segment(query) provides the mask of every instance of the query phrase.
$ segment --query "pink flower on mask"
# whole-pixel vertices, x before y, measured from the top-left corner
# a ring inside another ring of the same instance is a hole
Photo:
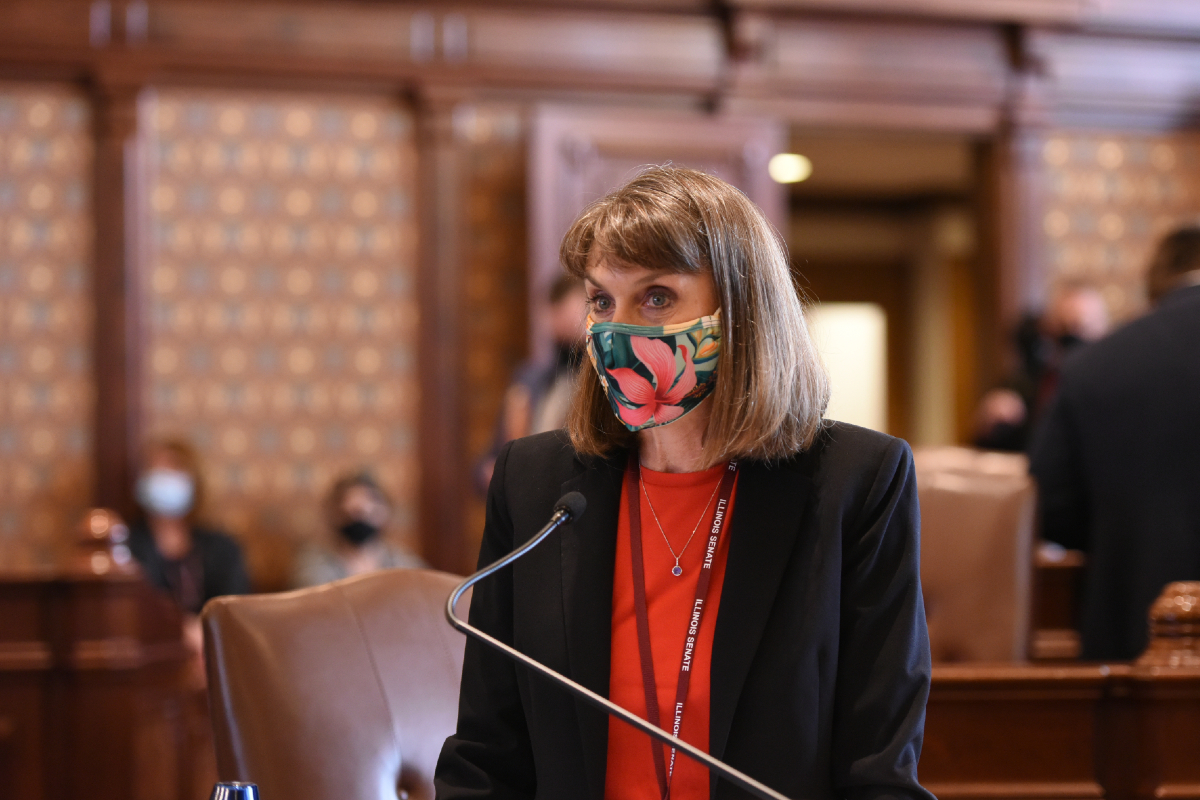
[[[678,403],[695,387],[697,381],[693,363],[686,348],[678,346],[684,362],[683,372],[676,381],[676,361],[670,345],[661,340],[635,336],[629,339],[635,355],[650,371],[655,381],[653,385],[630,368],[616,368],[608,370],[609,375],[616,381],[623,395],[637,407],[631,408],[619,403],[619,416],[628,426],[639,427],[653,419],[656,424],[663,424],[673,421],[685,412]]]

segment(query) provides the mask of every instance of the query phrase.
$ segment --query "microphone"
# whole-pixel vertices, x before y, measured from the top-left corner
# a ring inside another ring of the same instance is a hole
[[[585,497],[579,492],[573,491],[561,497],[555,506],[554,511],[555,516],[566,513],[567,517],[566,521],[577,521],[583,514],[587,505]]]
[[[549,522],[528,542],[502,558],[472,574],[454,589],[447,601],[445,612],[449,624],[457,630],[495,649],[607,713],[620,719],[700,763],[740,788],[763,800],[790,800],[789,798],[616,704],[473,626],[455,614],[456,604],[467,589],[528,553],[562,525],[578,520],[586,508],[586,500],[580,492],[570,492],[559,499],[555,505]]]

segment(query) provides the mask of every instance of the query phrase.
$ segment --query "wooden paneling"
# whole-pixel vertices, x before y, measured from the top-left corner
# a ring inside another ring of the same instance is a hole
[[[705,15],[623,14],[599,11],[553,11],[478,5],[447,8],[436,4],[377,7],[366,5],[265,3],[239,6],[240,25],[228,25],[228,9],[220,4],[196,1],[153,3],[150,15],[149,44],[160,49],[235,54],[266,53],[293,54],[355,62],[390,61],[408,65],[441,67],[453,80],[487,84],[508,81],[575,85],[597,79],[610,84],[679,85],[702,89],[714,88],[724,61],[724,40],[718,20]]]
[[[733,110],[755,109],[804,124],[984,131],[994,129],[1000,116],[1010,69],[1004,40],[998,27],[902,22],[887,23],[826,18],[780,18],[746,14],[737,23],[738,48],[752,55],[740,64],[727,102]]]
[[[1097,773],[1096,746],[1101,737],[1101,708],[1110,669],[1100,666],[1056,668],[963,666],[936,668],[926,719],[926,732],[920,764],[921,782],[942,800],[972,800],[976,798],[1105,798]]]
[[[1044,115],[1048,121],[1067,126],[1131,130],[1141,128],[1165,130],[1194,124],[1200,109],[1200,44],[1194,41],[1125,37],[1047,30],[1034,30],[1029,33],[1027,44],[1028,58],[1037,64],[1042,81]]]
[[[861,15],[894,15],[1001,21],[1046,22],[1070,22],[1079,18],[1086,6],[1086,0],[731,0],[731,5],[739,8],[762,9],[785,12],[837,12]]]
[[[545,355],[548,338],[536,312],[559,270],[558,245],[575,217],[590,203],[630,179],[642,165],[668,163],[705,169],[736,185],[757,203],[777,227],[785,227],[784,189],[769,179],[766,168],[770,156],[783,150],[786,140],[782,126],[767,120],[713,115],[653,112],[624,108],[593,108],[543,107],[534,116],[530,171],[530,255],[531,351]]]
[[[1031,800],[1103,798],[1110,800],[1159,800],[1200,797],[1200,760],[1195,758],[1194,744],[1200,733],[1200,670],[1188,667],[1160,668],[1122,664],[1065,666],[987,665],[934,668],[920,767],[921,782],[941,800]]]
[[[1084,4],[1080,20],[1083,25],[1090,27],[1158,34],[1176,37],[1200,35],[1200,6],[1191,0],[1090,0]]]
[[[562,69],[638,76],[655,75],[670,79],[714,85],[724,65],[725,49],[722,31],[715,18],[647,15],[629,16],[530,12],[522,14],[490,10],[486,13],[466,13],[462,61],[487,67],[518,66],[524,69]]]
[[[1124,728],[1125,738],[1118,740],[1108,755],[1110,770],[1118,772],[1123,752],[1133,754],[1139,780],[1130,782],[1139,796],[1156,800],[1195,800],[1200,797],[1200,764],[1191,745],[1200,740],[1200,692],[1194,670],[1155,669],[1138,669],[1131,674],[1127,684],[1128,702],[1122,710],[1132,724]]]
[[[421,366],[420,455],[422,478],[420,501],[423,554],[432,565],[443,570],[466,572],[473,560],[464,525],[469,487],[469,470],[465,442],[462,385],[463,351],[462,258],[461,224],[463,187],[462,153],[454,140],[453,109],[463,100],[457,93],[430,91],[418,97],[418,180],[421,259],[418,287],[422,319],[419,341]]]
[[[235,7],[224,3],[166,1],[150,5],[147,44],[184,49],[204,49],[219,52],[261,49],[317,55],[370,56],[419,60],[423,43],[421,24],[413,26],[413,7],[356,4],[304,3],[241,3]],[[239,24],[229,25],[231,12],[236,13]]]
[[[1046,293],[1041,223],[1045,193],[1045,175],[1041,164],[1040,135],[1037,131],[1010,126],[991,142],[986,154],[985,171],[987,183],[984,201],[992,212],[986,219],[985,242],[993,245],[992,256],[996,263],[995,295],[1000,327],[1007,332],[1016,325],[1022,313],[1042,307]]]
[[[1200,34],[1200,7],[1191,0],[731,0],[731,5],[742,9],[765,10],[791,14],[821,12],[866,16],[885,15],[1040,25],[1075,26],[1149,32],[1175,36]]]
[[[91,42],[91,28],[96,27],[100,31],[111,30],[111,11],[100,8],[93,12],[91,3],[86,0],[62,0],[52,3],[41,0],[9,0],[0,12],[0,40],[11,42],[20,42],[27,45],[43,45],[57,48],[72,47],[87,47]],[[106,43],[107,37],[99,37],[98,44]]]
[[[135,575],[104,562],[100,574],[65,569],[34,573],[0,575],[0,773],[5,779],[3,796],[27,800],[64,800],[84,796],[101,800],[144,798],[171,800],[195,797],[196,784],[184,713],[191,690],[185,688],[185,649],[181,640],[179,616],[171,604]]]
[[[1080,651],[1080,637],[1077,628],[1078,607],[1084,576],[1085,555],[1079,551],[1069,550],[1056,554],[1052,551],[1039,550],[1035,557],[1035,568],[1033,574],[1032,632],[1029,645],[1030,658],[1034,660],[1058,661],[1078,659]]]
[[[528,141],[526,115],[520,104],[472,103],[459,106],[454,113],[454,137],[463,154],[463,332],[467,340],[462,379],[464,424],[468,467],[474,469],[493,446],[497,420],[508,384],[516,368],[528,353],[526,174]],[[473,485],[465,523],[465,554],[472,559],[477,552],[484,521],[484,501]]]
[[[93,205],[94,247],[93,266],[95,408],[93,458],[96,481],[93,503],[118,510],[127,517],[134,511],[132,489],[143,421],[139,390],[142,368],[142,333],[139,323],[141,303],[138,269],[141,262],[137,206],[140,179],[137,134],[137,97],[141,84],[118,71],[100,71],[93,85],[95,163],[92,188],[99,200]]]
[[[145,37],[172,40],[208,38],[227,42],[256,40],[335,47],[356,35],[379,49],[404,50],[410,43],[408,20],[414,14],[474,13],[495,7],[481,2],[456,3],[346,4],[309,0],[230,3],[226,0],[148,3],[146,15],[132,2],[92,3],[88,0],[17,0],[6,4],[9,21],[5,32],[22,41],[82,46],[127,38],[126,29],[138,40]],[[727,4],[736,10],[766,11],[786,15],[817,14],[899,17],[1081,27],[1174,35],[1200,33],[1200,10],[1189,0],[732,0]],[[713,16],[713,4],[705,0],[510,0],[503,5],[508,12],[659,15]],[[252,22],[242,31],[219,31],[221,15],[234,6]],[[324,25],[313,27],[306,20],[324,20]],[[50,4],[58,13],[45,13]]]

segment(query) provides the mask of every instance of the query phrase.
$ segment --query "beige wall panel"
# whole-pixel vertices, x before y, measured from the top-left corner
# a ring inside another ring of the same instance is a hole
[[[297,544],[325,535],[317,503],[333,478],[347,469],[368,469],[397,500],[391,537],[415,549],[418,472],[416,422],[418,409],[415,184],[416,162],[410,113],[386,98],[164,90],[145,100],[141,111],[148,161],[147,349],[145,405],[152,433],[186,435],[198,445],[208,466],[214,519],[244,539],[258,585],[274,589],[285,580]]]
[[[0,84],[0,567],[9,568],[49,562],[72,531],[91,492],[90,442],[93,391],[90,354],[92,315],[88,278],[92,239],[89,190],[92,166],[90,119],[84,96],[70,89],[30,84]]]
[[[1196,221],[1200,211],[1200,135],[1184,133],[1161,135],[1122,135],[1060,131],[1043,139],[1041,156],[1045,171],[1042,235],[1045,245],[1046,283],[1049,288],[1064,280],[1087,280],[1101,286],[1116,319],[1126,319],[1145,310],[1144,270],[1157,240],[1180,221]]]

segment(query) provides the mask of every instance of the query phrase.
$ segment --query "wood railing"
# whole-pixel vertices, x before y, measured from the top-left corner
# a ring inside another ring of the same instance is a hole
[[[64,564],[50,571],[0,574],[0,797],[16,800],[131,800],[135,798],[195,798],[206,776],[197,775],[197,732],[202,743],[206,731],[196,729],[195,720],[204,717],[203,697],[188,676],[188,654],[181,637],[181,618],[171,602],[143,581],[124,544],[125,526],[111,513],[97,510],[86,515],[81,530],[81,543]]]
[[[1200,583],[1171,583],[1151,611],[1151,643],[1143,656],[1134,664],[992,665],[975,664],[935,667],[920,772],[922,782],[942,800],[973,800],[977,798],[1109,798],[1113,800],[1191,800],[1200,796],[1200,655],[1197,645],[1200,617]]]

